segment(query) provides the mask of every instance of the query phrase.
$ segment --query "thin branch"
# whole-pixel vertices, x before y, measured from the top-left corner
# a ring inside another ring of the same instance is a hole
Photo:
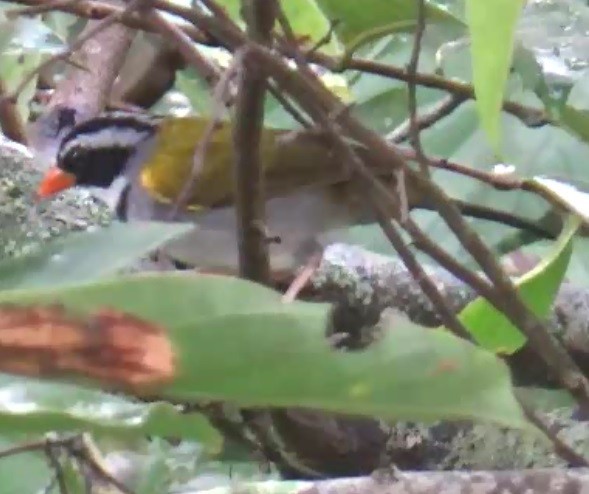
[[[417,130],[422,131],[431,127],[441,120],[449,115],[465,102],[466,100],[451,94],[444,97],[430,108],[417,117],[415,124]],[[411,118],[408,118],[392,131],[386,135],[386,139],[391,142],[398,144],[404,141],[409,137],[411,130]],[[431,160],[427,162],[431,167]]]
[[[62,465],[61,465],[57,456],[57,452],[53,444],[47,441],[44,449],[45,455],[54,472],[56,482],[59,489],[60,494],[68,494],[69,490],[66,483]]]
[[[412,78],[405,68],[400,67],[389,64],[361,58],[354,57],[350,59],[342,66],[339,60],[319,52],[315,52],[308,55],[309,61],[323,66],[332,71],[338,71],[353,70],[391,78],[397,80],[407,82]],[[460,97],[471,100],[475,98],[474,89],[472,85],[449,79],[434,74],[416,73],[413,78],[418,85],[434,89],[439,89]],[[540,127],[548,124],[557,125],[544,111],[511,101],[504,101],[503,110],[513,115],[522,121],[527,127]]]
[[[311,256],[304,266],[301,268],[284,293],[281,299],[283,303],[291,303],[296,299],[298,295],[309,283],[321,262],[321,255],[317,254]]]
[[[519,328],[526,337],[530,346],[542,359],[546,365],[558,379],[562,386],[566,389],[575,397],[583,414],[589,415],[589,382],[582,372],[570,356],[559,343],[554,340],[545,324],[532,312],[526,306],[512,281],[502,268],[492,252],[464,219],[457,208],[442,189],[409,168],[407,173],[421,183],[429,197],[446,223],[462,244],[477,262],[485,274],[493,284],[501,302],[500,310]]]
[[[400,234],[390,221],[391,216],[396,216],[401,222],[405,222],[407,216],[404,196],[404,181],[401,177],[398,182],[402,189],[396,201],[379,181],[362,162],[349,143],[341,138],[339,131],[331,119],[319,113],[318,117],[319,123],[327,129],[332,138],[334,148],[346,163],[349,168],[354,171],[366,192],[366,196],[372,207],[381,228],[417,282],[439,313],[444,324],[458,335],[466,339],[470,339],[469,333],[453,312],[437,287],[417,261],[414,255],[405,244]],[[294,35],[282,11],[279,17],[286,36],[292,43]],[[308,79],[314,79],[310,73],[310,69],[306,64],[301,56],[295,57],[303,75],[307,75]],[[378,196],[386,197],[385,204],[389,207],[383,207],[383,203]],[[347,113],[347,108],[340,113]]]
[[[235,203],[237,218],[237,231],[239,247],[239,271],[243,278],[266,284],[270,282],[270,271],[268,247],[265,223],[265,204],[266,198],[261,150],[262,136],[264,128],[264,106],[266,90],[266,73],[248,64],[242,63],[236,103],[233,131],[233,142],[235,157]],[[277,6],[275,0],[242,0],[242,7],[247,24],[247,31],[252,40],[259,43],[270,45],[272,40],[272,31],[276,16]]]
[[[440,245],[428,237],[418,225],[410,217],[403,225],[404,229],[408,232],[412,239],[415,246],[449,272],[469,286],[479,294],[488,300],[494,305],[499,303],[498,298],[493,290],[491,284],[477,273],[465,267],[444,250]]]
[[[95,475],[102,480],[118,489],[122,494],[134,494],[132,490],[112,475],[104,465],[102,459],[101,454],[96,447],[88,434],[82,434],[75,438],[75,440],[66,445],[66,449],[71,456],[90,468]]]
[[[422,148],[420,137],[420,127],[418,122],[417,107],[417,84],[415,78],[418,71],[419,59],[421,51],[421,46],[426,24],[425,23],[425,0],[417,0],[417,24],[414,33],[414,39],[410,61],[407,67],[407,71],[409,75],[407,83],[408,87],[409,126],[410,129],[409,139],[418,159],[417,160],[422,172],[427,175],[429,174],[428,163]]]
[[[311,128],[312,124],[300,110],[284,95],[279,91],[275,84],[268,80],[268,90],[276,99],[282,106],[293,118],[296,121],[304,128]]]
[[[206,57],[202,55],[200,51],[192,42],[191,38],[181,29],[175,24],[164,17],[161,13],[154,9],[149,9],[145,14],[145,19],[163,36],[169,39],[177,48],[186,61],[188,63],[194,67],[197,72],[209,86],[214,87],[219,81],[221,77],[221,70]]]
[[[174,218],[177,214],[189,204],[192,195],[199,176],[203,171],[208,146],[213,136],[214,131],[221,120],[229,99],[231,82],[234,78],[242,63],[242,56],[238,53],[233,58],[232,62],[225,71],[215,87],[213,92],[212,103],[212,113],[207,124],[201,136],[193,157],[193,165],[189,176],[186,181],[184,186],[180,192],[170,213],[170,219]]]
[[[382,230],[415,280],[434,307],[443,325],[457,336],[470,341],[472,338],[468,330],[460,321],[441,292],[436,284],[427,273],[423,267],[417,260],[414,254],[405,243],[400,233],[390,220],[381,206],[377,204],[373,206]]]
[[[154,7],[179,17],[190,24],[178,23],[178,28],[183,30],[194,42],[211,45],[222,45],[228,48],[236,49],[246,41],[233,24],[219,22],[218,17],[200,14],[196,9],[188,8],[163,0],[154,0]],[[332,71],[352,70],[380,75],[407,82],[409,77],[406,69],[392,65],[355,57],[349,59],[342,65],[341,60],[318,51],[310,50],[305,55],[309,62],[318,64]],[[466,99],[474,99],[474,89],[471,85],[432,74],[416,73],[414,79],[417,84],[424,87],[439,89]],[[101,19],[122,10],[120,7],[96,0],[79,0],[74,3],[67,3],[56,9],[86,18]],[[514,115],[529,127],[540,127],[548,124],[557,125],[544,111],[507,100],[502,106],[505,111]],[[120,20],[122,23],[132,28],[150,31],[156,30],[152,23],[137,13]],[[44,0],[11,0],[15,3],[34,6],[44,5]],[[292,47],[279,46],[286,56],[292,56]]]
[[[35,451],[43,451],[50,445],[54,447],[68,445],[74,440],[76,436],[72,437],[54,439],[49,437],[39,440],[23,443],[16,446],[4,449],[0,451],[0,459],[19,454]]]
[[[528,309],[512,282],[503,270],[491,251],[465,221],[457,208],[441,188],[418,172],[407,166],[402,156],[382,137],[364,126],[349,112],[341,111],[342,105],[325,87],[292,73],[282,60],[260,46],[253,46],[249,48],[259,59],[260,66],[264,66],[286,91],[294,98],[316,119],[325,126],[325,115],[336,115],[343,134],[352,138],[371,151],[371,157],[378,163],[387,163],[392,167],[405,169],[409,181],[429,199],[461,243],[479,264],[494,286],[495,291],[503,302],[498,308],[527,336],[531,348],[539,355],[565,388],[573,394],[583,411],[589,411],[589,383],[575,363],[561,346],[552,339],[545,325]],[[384,197],[390,202],[388,190]]]
[[[426,157],[428,161],[429,166],[440,169],[460,174],[477,180],[493,187],[496,189],[505,191],[522,189],[525,185],[523,180],[514,175],[509,175],[486,171],[462,164],[451,161],[440,157]],[[417,157],[415,151],[407,147],[397,146],[396,148],[398,152],[405,160],[416,161]]]
[[[589,467],[589,463],[587,459],[577,452],[565,442],[552,430],[548,426],[541,417],[537,414],[533,408],[529,406],[521,396],[516,396],[517,399],[527,419],[539,429],[549,439],[552,444],[556,454],[569,463],[569,467]]]

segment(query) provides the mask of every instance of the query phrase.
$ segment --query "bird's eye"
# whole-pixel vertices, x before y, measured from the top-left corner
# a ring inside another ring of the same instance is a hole
[[[82,149],[78,148],[73,148],[66,153],[60,161],[60,167],[65,171],[74,173],[80,168],[83,155]]]

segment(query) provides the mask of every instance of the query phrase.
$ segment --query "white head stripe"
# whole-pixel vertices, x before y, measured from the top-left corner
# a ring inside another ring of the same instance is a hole
[[[161,119],[156,116],[150,114],[146,114],[137,112],[115,111],[111,111],[107,113],[109,118],[115,119],[122,119],[124,120],[132,118],[134,120],[138,123],[147,126],[153,126],[154,122],[156,122]]]
[[[88,149],[113,148],[132,148],[151,134],[147,131],[141,131],[128,127],[114,127],[110,128],[105,128],[92,132],[79,134],[67,142],[61,149],[59,153],[59,157],[63,157],[73,148],[79,146]]]

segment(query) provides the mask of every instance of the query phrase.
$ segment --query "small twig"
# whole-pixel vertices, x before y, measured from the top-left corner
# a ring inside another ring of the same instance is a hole
[[[423,174],[429,175],[428,163],[425,157],[421,143],[420,136],[420,129],[417,112],[417,96],[416,98],[417,84],[415,78],[418,71],[419,60],[423,36],[425,29],[425,0],[417,0],[417,24],[414,33],[414,41],[410,61],[407,67],[408,79],[407,83],[408,89],[409,127],[410,128],[409,137],[410,142],[416,154],[418,163]]]
[[[222,7],[212,0],[201,0],[201,3],[214,15],[224,21],[232,23],[233,22],[223,7]]]
[[[417,128],[420,132],[432,126],[450,114],[466,101],[464,98],[450,94],[444,97],[429,109],[419,115],[416,122]],[[409,138],[411,131],[411,118],[408,118],[393,130],[386,135],[386,139],[391,142],[398,144]],[[428,160],[428,164],[431,165],[431,160]]]
[[[56,452],[54,448],[54,445],[49,442],[47,442],[44,449],[45,454],[51,466],[54,471],[55,479],[61,494],[68,494],[69,490],[68,490],[63,471],[63,468],[56,456]]]
[[[5,449],[0,451],[0,459],[10,456],[35,451],[43,451],[50,443],[53,447],[60,446],[64,446],[70,444],[77,436],[72,437],[62,438],[61,439],[47,438],[40,440],[24,443]]]
[[[539,429],[549,439],[553,446],[555,453],[564,460],[568,462],[570,468],[589,467],[589,461],[582,455],[578,453],[558,436],[558,434],[551,430],[541,417],[527,404],[523,397],[516,394],[516,397],[527,419]]]
[[[492,252],[468,224],[459,211],[442,189],[429,180],[424,178],[418,173],[408,168],[408,173],[423,186],[428,196],[448,226],[482,269],[493,285],[501,303],[497,308],[503,312],[511,322],[519,328],[526,337],[529,345],[542,359],[548,368],[558,379],[563,387],[573,394],[583,414],[589,414],[589,382],[575,362],[562,346],[551,336],[545,324],[532,312],[526,306],[512,281],[502,268]]]
[[[357,175],[366,189],[366,196],[372,208],[380,227],[419,286],[432,303],[441,320],[446,327],[460,337],[469,340],[471,339],[469,332],[458,319],[439,289],[420,264],[405,243],[401,235],[391,221],[391,216],[397,216],[402,224],[410,219],[403,217],[402,202],[389,195],[384,206],[374,186],[374,181],[367,178],[362,174]],[[334,126],[325,121],[331,133],[335,149],[348,164],[348,166],[357,172],[365,167],[361,161],[348,142],[341,138]],[[397,209],[396,214],[391,214],[390,208]]]
[[[226,107],[227,96],[230,92],[230,86],[231,82],[236,75],[242,63],[243,55],[238,52],[235,54],[231,63],[224,73],[214,89],[212,100],[212,113],[195,150],[191,172],[178,196],[170,213],[170,219],[172,219],[183,209],[188,205],[199,176],[203,171],[208,146],[213,136],[214,131],[221,120]]]
[[[442,323],[448,330],[452,331],[455,335],[468,341],[472,340],[471,334],[459,319],[435,283],[418,261],[413,253],[405,243],[401,234],[390,220],[381,206],[375,204],[375,212],[379,221],[381,228],[404,264],[426,296],[431,302]]]
[[[310,62],[319,64],[333,71],[352,70],[391,78],[397,80],[408,82],[410,77],[406,69],[398,66],[357,57],[350,58],[344,65],[340,67],[340,61],[321,52],[309,53],[307,58]],[[473,85],[442,77],[434,74],[416,73],[413,78],[418,85],[425,87],[442,90],[459,97],[470,99],[475,98]],[[526,126],[534,128],[549,124],[558,126],[558,123],[551,119],[544,111],[511,101],[505,101],[502,109],[520,119]],[[286,54],[290,55],[288,47],[280,46],[287,49]]]
[[[287,16],[279,4],[278,6],[277,19],[284,33],[285,38],[291,48],[291,54],[295,62],[303,74],[314,79],[318,79],[315,73],[310,68],[304,53],[300,50],[298,41],[295,33],[289,21]]]
[[[267,88],[272,94],[294,118],[298,122],[303,126],[308,127],[309,123],[300,112],[292,105],[284,95],[277,91],[274,85],[268,84]],[[173,37],[179,45],[189,52],[197,52],[199,57],[203,58],[198,51],[190,41],[192,38],[179,27],[170,21],[166,20],[168,26],[167,30],[174,29],[176,32]],[[217,16],[230,22],[232,22],[221,6],[211,1],[203,1],[202,3],[213,13]],[[198,67],[209,63],[208,60],[197,60],[197,56],[193,53],[188,53],[187,59],[188,63],[192,63],[196,70],[205,74],[207,70],[200,71]],[[153,19],[147,18],[153,26],[157,27],[158,23],[153,21]]]
[[[404,167],[396,167],[400,173],[398,186],[402,189],[396,197],[392,195],[368,168],[364,164],[354,151],[348,141],[344,140],[332,119],[349,115],[348,107],[342,105],[338,110],[331,112],[335,117],[323,115],[317,111],[317,118],[320,124],[327,129],[332,138],[333,145],[336,151],[354,172],[368,193],[366,195],[376,215],[378,222],[386,236],[397,251],[419,285],[438,311],[442,320],[453,331],[462,337],[469,339],[469,334],[465,327],[459,322],[435,284],[423,270],[390,221],[392,215],[402,222],[407,221],[408,215],[407,197],[404,188]],[[288,22],[283,20],[283,28],[288,39],[293,35]],[[304,62],[300,64],[303,71],[310,71]],[[301,58],[295,56],[295,61]],[[383,207],[383,201],[388,207]]]
[[[307,262],[299,272],[283,295],[282,300],[283,303],[290,303],[294,301],[302,290],[306,287],[321,263],[321,255],[313,255]]]
[[[79,436],[67,446],[67,451],[71,456],[90,468],[96,476],[117,489],[124,494],[134,494],[134,492],[112,475],[103,464],[100,453],[94,445],[87,433]]]
[[[415,19],[411,19],[407,20],[402,20],[374,28],[363,32],[346,44],[344,53],[339,58],[339,64],[341,67],[345,66],[348,62],[360,48],[385,36],[388,34],[395,34],[404,31],[410,31],[414,29],[416,24]]]
[[[396,183],[395,187],[397,196],[399,201],[399,221],[402,225],[408,219],[409,215],[409,201],[406,187],[405,172],[403,168],[398,168],[392,172],[395,177]]]
[[[282,443],[280,436],[272,429],[272,414],[265,410],[251,409],[242,409],[241,414],[244,422],[247,426],[257,438],[260,444],[261,451],[265,459],[283,467],[287,467],[293,471],[298,472],[306,478],[315,479],[321,479],[326,477],[322,473],[307,465],[294,454],[289,452]]]
[[[195,45],[187,34],[175,24],[167,19],[159,12],[153,9],[149,9],[145,14],[145,18],[164,36],[172,41],[186,61],[195,68],[209,86],[214,87],[219,81],[221,77],[221,72],[218,67],[205,57]]]
[[[234,49],[245,42],[238,31],[226,21],[222,27],[214,16],[201,16],[196,9],[184,7],[161,0],[155,0],[153,6],[164,12],[168,12],[181,18],[190,24],[178,24],[178,28],[182,30],[195,42],[211,45],[221,44]],[[350,58],[342,67],[340,59],[316,50],[307,52],[305,55],[308,61],[322,66],[332,71],[352,70],[380,75],[407,82],[408,76],[406,69],[388,64],[356,57]],[[94,0],[77,0],[77,2],[64,5],[56,9],[82,17],[96,19],[103,19],[116,12],[121,13],[123,9],[105,2]],[[471,85],[432,74],[417,73],[415,77],[416,83],[421,86],[439,89],[467,99],[474,99],[474,89]],[[504,111],[513,114],[529,127],[540,127],[548,124],[557,125],[544,111],[507,100],[503,105]],[[122,23],[132,28],[152,31],[156,30],[152,24],[140,15],[131,15],[121,19]],[[12,0],[16,3],[35,6],[44,4],[44,0]],[[290,56],[293,48],[281,46],[286,55]],[[213,38],[204,33],[210,33],[215,37]],[[197,30],[196,25],[202,28]]]
[[[318,39],[312,47],[307,51],[306,55],[311,54],[319,50],[323,46],[329,43],[333,38],[333,36],[337,27],[341,22],[340,20],[336,19],[334,20],[330,20],[329,27],[326,33],[322,37]]]
[[[268,90],[291,116],[303,127],[308,129],[312,127],[312,123],[294,106],[286,96],[281,93],[273,82],[267,80],[268,84]]]
[[[524,188],[524,182],[515,175],[507,175],[481,170],[462,164],[450,161],[445,158],[435,157],[427,157],[429,166],[436,168],[453,172],[475,179],[491,186],[499,190],[515,190]],[[417,157],[414,150],[406,147],[396,146],[397,152],[407,160],[412,161],[416,161]]]
[[[278,17],[284,32],[286,42],[288,43],[289,53],[298,65],[300,74],[316,81],[318,80],[317,76],[310,69],[305,58],[301,53],[296,42],[296,38],[284,14],[279,9]],[[236,34],[233,25],[222,27],[215,23],[216,19],[212,19],[210,17],[198,17],[195,21],[204,29],[210,29],[214,32],[224,33],[226,37],[226,43],[229,47],[246,41],[243,39],[238,39],[240,34]],[[497,188],[505,189],[516,188],[512,180],[505,181],[505,178],[494,174],[489,174],[463,168],[469,175],[479,179],[491,180],[494,186]],[[433,166],[442,167],[448,169],[455,164],[440,160],[436,161],[423,157]],[[415,151],[408,150],[404,152],[397,148],[396,150],[399,155],[405,157],[409,152],[412,159],[416,160],[417,158]],[[522,222],[515,222],[519,226]],[[449,166],[444,166],[446,162]],[[544,232],[541,236],[545,236]]]
[[[497,308],[503,311],[509,320],[521,330],[528,339],[530,346],[543,360],[548,368],[556,375],[563,386],[574,395],[584,413],[589,409],[589,383],[575,363],[562,347],[552,339],[545,325],[527,308],[513,283],[503,270],[491,251],[467,223],[451,200],[440,187],[407,165],[397,150],[376,133],[362,125],[350,112],[340,112],[338,119],[342,134],[354,139],[371,151],[371,156],[377,164],[388,162],[391,166],[405,168],[409,182],[431,200],[441,216],[462,244],[479,264],[494,286],[493,290],[502,302]],[[335,114],[342,104],[323,87],[306,78],[294,76],[281,59],[271,52],[259,46],[250,46],[251,51],[285,90],[296,99],[299,104],[323,125],[331,125],[326,115]],[[359,169],[361,175],[368,173],[367,179],[373,184],[375,178],[370,170]],[[385,189],[383,196],[386,201],[390,201],[390,193]],[[377,180],[373,191],[379,192],[381,183]]]

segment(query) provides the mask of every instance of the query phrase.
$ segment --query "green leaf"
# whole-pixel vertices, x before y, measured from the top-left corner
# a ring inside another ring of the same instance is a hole
[[[496,153],[500,154],[501,145],[500,128],[500,118],[505,86],[509,72],[513,48],[516,24],[525,1],[521,0],[466,0],[466,17],[470,32],[473,78],[478,111],[482,127],[485,131],[490,142]]]
[[[413,0],[364,0],[360,2],[352,0],[318,0],[319,6],[331,21],[340,21],[336,31],[346,46],[357,45],[362,38],[373,39],[377,36],[399,32],[413,32],[417,17],[417,3]],[[432,3],[427,2],[426,7],[426,17],[428,21],[449,23],[458,26],[464,25],[461,21],[446,10]]]
[[[550,254],[532,270],[520,278],[516,283],[519,293],[529,309],[542,318],[547,316],[564,276],[571,257],[573,237],[580,224],[579,218],[572,215]],[[477,298],[463,309],[459,316],[460,319],[481,346],[497,353],[506,354],[512,354],[523,346],[526,340],[523,334],[500,312],[484,298]]]
[[[525,420],[513,396],[507,367],[492,354],[441,330],[427,330],[400,318],[386,324],[386,335],[382,341],[361,352],[348,353],[332,349],[324,336],[329,306],[325,304],[302,303],[283,304],[279,293],[235,278],[174,273],[170,274],[145,274],[99,283],[49,290],[0,293],[0,301],[23,304],[60,303],[77,311],[92,311],[105,306],[128,312],[158,323],[167,328],[177,359],[176,381],[159,391],[160,395],[176,399],[227,401],[244,406],[308,407],[330,411],[407,420],[470,419],[488,420],[515,427],[525,427]]]
[[[184,414],[171,404],[166,402],[147,403],[129,400],[124,397],[67,384],[42,382],[34,379],[14,377],[0,373],[0,431],[9,432],[18,431],[30,433],[65,430],[83,430],[92,432],[143,435],[149,434],[164,437],[180,437],[197,440],[213,450],[219,450],[221,446],[220,438],[201,414]]]
[[[110,226],[92,231],[72,234],[41,247],[28,254],[0,262],[0,290],[63,285],[86,282],[112,274],[171,239],[189,230],[193,226],[186,224],[180,224],[149,222],[137,223],[114,223]]]

